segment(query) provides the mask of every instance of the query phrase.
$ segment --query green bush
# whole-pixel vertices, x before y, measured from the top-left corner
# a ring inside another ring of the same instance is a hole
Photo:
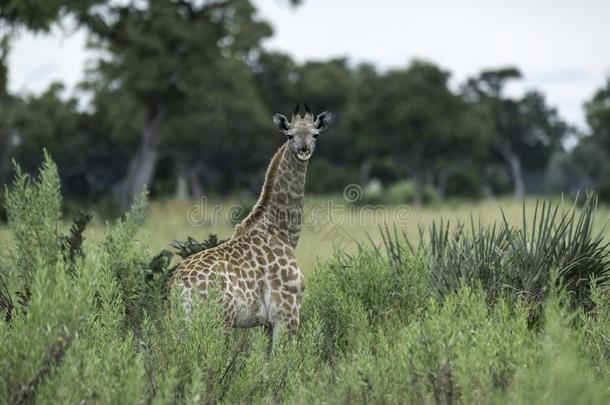
[[[452,227],[441,219],[430,226],[428,234],[421,232],[418,242],[409,241],[404,234],[384,232],[384,240],[392,262],[399,262],[407,253],[416,251],[415,246],[430,257],[430,274],[440,296],[445,296],[458,289],[463,283],[482,286],[492,301],[503,296],[526,299],[539,309],[552,285],[561,285],[567,289],[574,303],[586,308],[591,308],[590,293],[591,280],[595,279],[600,286],[610,286],[610,242],[606,241],[603,232],[593,235],[593,225],[595,220],[596,198],[589,194],[580,207],[577,200],[573,207],[567,209],[561,204],[537,203],[532,222],[528,223],[524,206],[522,227],[516,229],[504,218],[501,223],[488,226],[476,225],[472,219],[468,230],[462,223]]]
[[[582,347],[587,359],[591,362],[595,375],[601,378],[605,381],[610,381],[610,348],[610,287],[600,287],[595,283],[592,288],[591,296],[593,309],[587,312],[579,311],[579,319],[582,326]]]
[[[380,255],[361,249],[354,257],[338,255],[332,260],[316,269],[307,285],[308,296],[303,305],[302,314],[304,320],[312,316],[321,321],[324,332],[322,346],[322,350],[326,358],[331,358],[341,354],[357,339],[368,331],[386,323],[405,322],[417,313],[425,297],[429,295],[430,287],[427,282],[424,265],[420,258],[411,257],[398,267],[390,266],[389,261]]]
[[[304,402],[313,402],[322,395],[329,403],[490,403],[510,387],[517,370],[530,367],[535,362],[536,348],[535,335],[528,330],[526,312],[520,307],[511,308],[505,301],[489,310],[484,294],[478,289],[464,288],[449,296],[441,305],[433,298],[424,299],[427,310],[395,333],[379,331],[374,345],[360,347],[358,351],[340,361],[334,369],[334,375],[329,381],[323,378],[313,382],[313,386],[307,386],[303,393],[310,396]]]
[[[415,187],[412,181],[408,180],[403,180],[391,184],[386,190],[380,189],[376,194],[365,190],[363,197],[358,203],[361,204],[413,204],[415,197]],[[430,204],[437,203],[440,199],[436,190],[433,186],[429,185],[423,189],[423,204]]]
[[[144,398],[147,388],[142,355],[135,350],[136,345],[133,333],[125,332],[124,323],[125,311],[121,291],[110,271],[103,269],[103,261],[98,261],[88,272],[96,276],[96,290],[95,309],[91,308],[87,321],[61,360],[60,365],[41,385],[37,392],[36,398],[38,403],[75,403],[86,402],[109,403],[122,403],[127,398]]]
[[[565,404],[607,404],[610,400],[610,391],[607,378],[608,361],[602,366],[603,370],[601,374],[592,365],[591,359],[582,354],[590,350],[592,346],[587,324],[575,323],[576,314],[567,310],[568,305],[561,305],[566,298],[552,294],[545,307],[545,331],[539,338],[540,352],[533,367],[521,368],[516,376],[514,385],[517,389],[507,393],[505,403],[529,404],[534,403]],[[610,324],[605,322],[605,337],[607,340]],[[606,351],[609,346],[606,340]],[[609,296],[605,296],[606,303]]]
[[[34,404],[61,403],[333,403],[572,403],[605,404],[610,402],[610,290],[605,278],[606,244],[590,237],[588,204],[577,214],[552,222],[544,206],[526,237],[520,230],[498,231],[473,228],[471,236],[451,239],[443,226],[421,250],[407,248],[386,231],[386,252],[362,247],[352,256],[339,253],[330,261],[321,265],[308,277],[299,332],[295,338],[282,331],[272,353],[267,354],[267,337],[262,329],[235,330],[225,327],[218,293],[196,301],[190,314],[183,311],[177,291],[164,298],[168,264],[160,254],[151,264],[151,253],[136,235],[145,218],[146,198],[141,197],[126,216],[108,226],[105,241],[75,256],[66,255],[66,237],[61,234],[61,203],[55,167],[48,158],[36,182],[20,174],[7,194],[7,206],[16,244],[4,247],[0,259],[1,298],[14,305],[0,324],[0,403]],[[547,277],[546,290],[533,301],[530,294],[511,293],[527,279],[512,266],[524,266],[522,272],[553,263]],[[585,305],[566,305],[580,295],[580,283],[564,281],[565,290],[555,286],[556,274],[587,276]],[[545,318],[538,329],[529,328],[532,307]],[[23,208],[28,203],[39,208],[31,212]],[[466,266],[480,264],[468,274]],[[193,242],[182,247],[204,246]]]
[[[386,192],[386,197],[387,201],[392,203],[399,204],[408,204],[412,203],[415,195],[415,192],[413,183],[405,180],[405,181],[396,182],[389,187]]]
[[[13,272],[6,277],[12,281],[11,288],[25,306],[31,293],[30,287],[37,273],[42,267],[53,273],[61,259],[61,252],[59,248],[60,239],[61,209],[62,200],[60,192],[60,183],[57,168],[48,155],[45,153],[44,161],[38,179],[33,179],[22,171],[19,165],[15,167],[16,175],[12,188],[5,190],[5,201],[9,226],[13,235],[15,247],[12,252],[10,268]]]
[[[452,197],[473,199],[481,197],[482,186],[484,183],[483,173],[480,168],[473,165],[466,164],[466,165],[455,168],[447,179],[446,182],[445,196]]]
[[[29,402],[34,397],[38,387],[59,364],[65,355],[80,337],[94,308],[95,294],[95,268],[100,264],[93,259],[89,259],[80,266],[82,270],[76,278],[71,277],[59,264],[53,269],[41,267],[35,274],[31,286],[31,295],[26,311],[16,312],[9,323],[2,323],[0,334],[3,342],[0,351],[0,368],[2,376],[0,380],[0,402],[7,403]]]
[[[145,244],[135,240],[136,234],[144,223],[146,215],[147,199],[145,193],[137,198],[129,212],[122,218],[107,226],[105,238],[101,246],[102,268],[111,272],[118,285],[124,305],[126,316],[126,320],[132,327],[136,327],[143,316],[146,309],[150,311],[158,308],[162,297],[155,293],[164,291],[163,285],[157,285],[157,289],[151,288],[155,280],[147,282],[148,266],[151,260],[151,255]]]

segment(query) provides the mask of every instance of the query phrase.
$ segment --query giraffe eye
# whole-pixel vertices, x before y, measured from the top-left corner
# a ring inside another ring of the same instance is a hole
[[[291,140],[294,138],[294,135],[288,134],[287,135],[288,139]]]
[[[320,134],[313,134],[313,138],[316,139],[318,139],[319,135]]]

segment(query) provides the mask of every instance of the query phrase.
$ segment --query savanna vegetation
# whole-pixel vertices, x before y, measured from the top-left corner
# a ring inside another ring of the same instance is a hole
[[[525,403],[606,404],[610,399],[610,250],[607,234],[596,216],[595,195],[584,196],[577,205],[543,202],[526,211],[519,222],[502,215],[495,224],[472,221],[463,226],[449,226],[437,219],[418,236],[398,227],[382,228],[378,244],[364,242],[350,251],[338,251],[308,272],[300,333],[294,338],[284,335],[270,356],[266,354],[266,334],[259,329],[235,330],[226,328],[215,300],[200,301],[188,319],[174,294],[167,294],[166,283],[173,266],[169,256],[151,248],[142,232],[148,218],[146,197],[142,194],[122,218],[107,223],[98,235],[84,232],[89,217],[80,214],[70,227],[63,218],[59,176],[55,164],[47,156],[40,174],[33,179],[17,168],[17,176],[4,197],[11,231],[0,256],[0,402],[5,403],[426,403]],[[182,249],[203,249],[218,241],[212,238],[200,245],[194,241],[177,245]]]
[[[522,77],[518,67],[487,68],[456,86],[450,86],[451,72],[429,61],[412,61],[403,68],[384,71],[370,64],[353,65],[348,59],[296,62],[290,55],[266,50],[261,43],[274,32],[249,0],[116,1],[112,0],[11,0],[0,5],[0,187],[5,188],[0,203],[0,404],[108,403],[253,403],[610,404],[610,207],[610,82],[602,83],[584,107],[588,126],[579,130],[568,125],[540,92],[533,89],[518,97],[506,95],[506,86]],[[183,256],[218,244],[249,211],[260,189],[266,164],[283,139],[270,128],[273,112],[289,113],[298,99],[338,117],[332,130],[324,134],[309,167],[304,227],[296,255],[307,279],[299,334],[292,338],[283,334],[269,355],[264,331],[227,329],[215,299],[200,300],[188,318],[166,282]],[[91,58],[86,76],[74,96],[67,99],[62,83],[56,83],[40,94],[12,94],[8,89],[8,56],[15,39],[23,31],[43,33],[62,25],[64,36],[79,28],[87,33]]]

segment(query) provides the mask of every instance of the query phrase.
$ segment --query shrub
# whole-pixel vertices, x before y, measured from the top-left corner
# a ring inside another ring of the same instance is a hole
[[[383,203],[388,204],[411,204],[414,202],[415,194],[415,187],[412,181],[408,180],[403,180],[394,183],[389,186],[387,190],[380,189],[377,193],[369,193],[365,191],[363,198],[359,203],[362,204],[379,204]],[[428,204],[438,203],[439,199],[438,193],[434,187],[427,185],[423,191],[423,203]]]
[[[144,398],[147,388],[143,364],[142,355],[135,350],[136,344],[132,333],[126,332],[124,327],[125,317],[124,304],[119,286],[110,271],[103,269],[101,260],[96,260],[95,267],[85,270],[96,277],[95,309],[91,308],[85,323],[62,360],[60,366],[41,386],[37,393],[37,401],[41,403],[77,403],[82,402],[119,403],[128,398]]]
[[[167,291],[167,282],[169,274],[168,262],[165,267],[155,268],[156,261],[151,259],[151,252],[143,242],[136,240],[137,233],[145,222],[147,205],[147,193],[142,193],[134,202],[130,210],[124,216],[113,223],[107,225],[105,238],[100,247],[100,254],[102,261],[102,268],[109,271],[113,276],[121,293],[121,297],[124,303],[125,317],[125,326],[136,332],[146,312],[153,313],[160,311]]]
[[[601,170],[602,173],[600,177],[600,183],[598,186],[599,191],[600,199],[605,202],[610,202],[610,164],[606,160],[605,164]]]
[[[308,295],[303,304],[302,318],[314,317],[322,322],[323,335],[322,349],[327,359],[341,354],[362,334],[366,334],[368,330],[376,328],[383,323],[404,322],[418,312],[424,297],[428,295],[430,287],[426,282],[425,267],[420,257],[410,257],[398,267],[391,267],[388,260],[372,251],[360,249],[355,256],[336,255],[330,262],[318,267],[311,276],[307,288]]]
[[[12,189],[5,189],[5,201],[9,225],[12,232],[15,245],[8,270],[12,273],[5,276],[10,282],[11,293],[17,296],[22,305],[27,305],[31,291],[31,286],[38,270],[44,268],[51,272],[55,271],[61,259],[60,242],[61,204],[60,183],[57,168],[45,151],[43,164],[37,179],[33,179],[21,170],[19,166],[15,167],[16,174]]]
[[[532,223],[528,225],[524,205],[522,228],[516,228],[510,225],[505,217],[502,223],[485,227],[471,220],[470,230],[466,230],[463,223],[454,228],[442,220],[431,225],[428,234],[420,233],[420,239],[415,243],[408,241],[405,235],[392,234],[386,230],[384,236],[386,247],[393,262],[397,262],[416,246],[430,255],[431,276],[439,294],[445,296],[459,288],[462,283],[469,285],[480,284],[492,300],[503,295],[522,297],[531,302],[539,304],[545,299],[550,284],[563,285],[570,293],[574,303],[590,308],[590,282],[593,278],[602,286],[610,284],[610,243],[605,241],[603,233],[593,235],[593,229],[596,201],[594,195],[588,195],[580,209],[576,204],[570,209],[563,209],[562,205],[544,202],[536,204]]]
[[[76,248],[82,241],[82,223],[69,235],[61,235],[60,196],[53,185],[56,172],[49,159],[36,182],[17,176],[16,187],[8,191],[10,224],[21,240],[0,254],[0,300],[13,309],[0,324],[0,403],[190,403],[398,403],[609,403],[610,376],[610,290],[603,273],[607,245],[590,236],[591,211],[587,203],[574,215],[555,214],[543,205],[528,233],[504,225],[501,230],[481,228],[450,238],[447,224],[434,229],[431,241],[422,241],[422,252],[384,230],[387,257],[378,250],[361,248],[352,256],[339,253],[329,262],[321,265],[310,275],[301,314],[301,329],[295,338],[282,332],[272,353],[267,354],[267,337],[262,329],[227,329],[218,291],[196,301],[187,315],[175,290],[164,304],[165,279],[171,270],[171,258],[163,253],[152,260],[147,248],[135,238],[146,216],[144,195],[124,217],[107,227],[105,241],[85,251]],[[561,280],[572,300],[586,290],[587,305],[572,309],[551,281],[542,294],[510,293],[523,287],[532,268],[550,263],[554,271],[539,273],[550,281]],[[183,254],[217,243],[216,237],[202,243],[192,240],[176,245]],[[528,328],[529,315],[534,304],[545,319],[542,329]],[[42,211],[28,213],[23,206],[34,199]],[[569,278],[597,277],[583,287]],[[26,286],[29,293],[24,304],[19,301]],[[52,244],[37,252],[41,240]],[[32,267],[22,270],[17,263],[29,263]],[[447,279],[438,277],[441,269],[448,272]],[[476,264],[472,273],[466,267]]]
[[[588,312],[580,311],[578,314],[580,323],[582,327],[582,348],[588,360],[592,365],[595,375],[601,378],[610,384],[610,342],[610,287],[599,287],[595,282],[591,290],[592,310]]]
[[[333,375],[325,375],[304,388],[301,394],[306,396],[303,402],[314,402],[321,397],[330,403],[490,403],[510,386],[518,369],[531,367],[535,360],[536,350],[535,335],[528,330],[526,312],[520,307],[511,308],[505,301],[491,309],[487,306],[486,298],[481,290],[465,287],[452,294],[441,304],[433,298],[426,299],[426,311],[395,333],[380,330],[373,345],[365,346],[339,361],[333,369]]]
[[[112,325],[122,325],[124,308],[123,301],[113,301],[112,306],[120,315],[106,315],[105,292],[109,285],[103,280],[112,280],[121,257],[129,254],[131,246],[129,237],[117,238],[122,232],[113,233],[111,238],[116,244],[104,243],[95,251],[85,255],[82,249],[82,233],[88,219],[86,215],[77,220],[68,236],[61,234],[61,198],[56,167],[47,154],[37,180],[33,180],[17,167],[14,185],[5,192],[8,214],[15,241],[14,247],[5,256],[11,258],[0,266],[5,287],[3,295],[8,297],[13,307],[2,324],[3,350],[0,366],[3,377],[0,386],[0,402],[17,403],[52,400],[59,402],[75,402],[89,385],[81,380],[81,372],[90,371],[90,383],[98,382],[98,386],[110,378],[102,379],[112,370],[116,371],[113,375],[121,376],[128,370],[120,366],[130,363],[129,352],[132,348],[129,340],[123,340],[122,330],[116,327],[95,340],[96,322],[113,319]],[[92,360],[93,354],[107,362],[92,364],[86,369],[76,367]],[[120,275],[129,277],[129,270]],[[74,384],[67,388],[61,384]],[[130,379],[122,383],[130,385]]]
[[[310,178],[315,178],[316,182],[308,182],[307,187],[309,193],[328,193],[343,189],[347,183],[348,184],[356,182],[357,178],[353,173],[353,172],[341,166],[331,162],[327,159],[318,155],[318,159],[314,159],[309,163],[308,176]]]
[[[600,380],[590,362],[582,353],[589,345],[587,328],[580,328],[574,324],[576,314],[568,310],[569,306],[560,304],[565,298],[552,294],[545,307],[545,331],[540,337],[540,353],[533,367],[521,368],[515,380],[514,390],[506,394],[506,403],[518,403],[522,404],[537,403],[568,404],[580,403],[585,404],[606,404],[610,402],[609,379]],[[607,361],[604,365],[605,373],[609,372]],[[606,323],[606,335],[610,325]]]
[[[396,182],[389,187],[386,193],[386,198],[387,202],[398,204],[407,204],[412,203],[415,195],[415,192],[413,183],[405,180],[405,181]]]
[[[30,298],[27,311],[16,311],[10,323],[1,322],[0,333],[3,344],[0,350],[0,369],[2,373],[0,380],[0,402],[7,403],[29,402],[35,397],[39,386],[61,363],[65,355],[79,339],[94,308],[95,292],[95,272],[99,262],[92,258],[80,263],[78,275],[74,277],[65,271],[61,263],[56,264],[54,269],[45,268],[42,260],[40,266],[33,276]]]

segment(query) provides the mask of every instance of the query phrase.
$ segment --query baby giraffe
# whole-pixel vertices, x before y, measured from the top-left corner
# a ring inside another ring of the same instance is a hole
[[[264,325],[270,338],[270,349],[277,337],[278,325],[283,322],[291,333],[296,333],[299,325],[299,310],[304,290],[304,279],[296,260],[295,253],[302,225],[304,190],[308,160],[313,154],[319,134],[327,128],[333,116],[326,111],[315,117],[305,103],[306,114],[301,117],[298,103],[291,121],[281,114],[274,114],[273,119],[274,126],[286,136],[286,140],[273,157],[267,169],[264,184],[257,203],[247,217],[236,226],[231,239],[215,247],[187,257],[177,269],[169,286],[181,286],[183,305],[188,312],[197,293],[206,296],[211,288],[219,288],[222,294],[226,320],[229,326],[244,328]]]

